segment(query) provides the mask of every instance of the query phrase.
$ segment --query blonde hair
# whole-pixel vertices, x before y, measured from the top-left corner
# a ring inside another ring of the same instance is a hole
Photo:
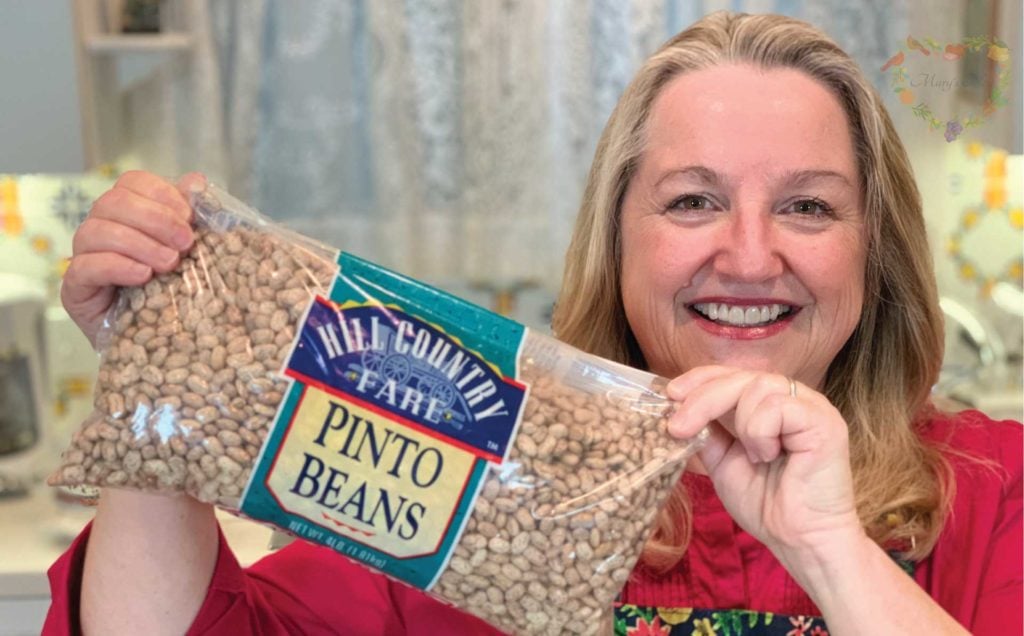
[[[644,149],[646,125],[654,99],[669,80],[685,72],[727,63],[748,63],[763,68],[788,68],[802,71],[831,90],[847,114],[860,176],[868,240],[864,306],[857,327],[828,369],[823,392],[842,413],[849,427],[851,460],[859,518],[872,539],[887,549],[899,549],[907,559],[921,559],[930,552],[942,528],[951,501],[953,485],[949,466],[938,449],[923,442],[914,427],[929,415],[929,391],[938,374],[943,353],[943,329],[919,193],[906,154],[882,101],[853,60],[822,32],[802,21],[775,15],[747,15],[720,11],[707,16],[670,40],[645,63],[620,99],[600,138],[567,255],[562,289],[553,318],[553,329],[560,339],[595,354],[641,368],[647,366],[626,319],[619,288],[621,264],[618,221],[622,199]],[[679,561],[689,540],[692,517],[684,488],[676,486],[643,553],[643,563],[655,571],[666,571]]]

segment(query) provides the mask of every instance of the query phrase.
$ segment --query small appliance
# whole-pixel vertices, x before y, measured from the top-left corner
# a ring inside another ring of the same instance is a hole
[[[44,327],[47,302],[45,286],[43,282],[14,273],[0,273],[0,497],[23,494],[31,483],[41,476],[42,470],[39,461],[43,446],[43,423],[47,413]]]

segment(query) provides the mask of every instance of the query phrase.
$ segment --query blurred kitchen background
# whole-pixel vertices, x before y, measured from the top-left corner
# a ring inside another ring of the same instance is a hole
[[[641,61],[670,36],[708,12],[720,9],[789,14],[822,27],[856,58],[884,96],[913,162],[924,199],[947,324],[947,355],[937,393],[1002,417],[1021,418],[1024,215],[1022,211],[1021,0],[388,0],[0,0],[0,497],[0,523],[14,553],[0,552],[0,634],[36,632],[48,600],[43,571],[84,521],[80,513],[57,506],[39,478],[53,467],[64,439],[89,411],[96,356],[59,307],[58,290],[74,228],[121,171],[140,167],[169,177],[200,170],[272,218],[310,236],[413,275],[545,330],[558,287],[563,255],[598,135],[618,96]]]

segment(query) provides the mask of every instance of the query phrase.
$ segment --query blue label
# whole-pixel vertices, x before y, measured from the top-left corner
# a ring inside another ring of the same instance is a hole
[[[455,443],[470,447],[486,458],[500,463],[507,453],[524,397],[525,387],[511,378],[502,377],[492,365],[437,327],[395,308],[376,305],[341,308],[319,297],[309,311],[296,346],[288,362],[286,374],[306,384],[323,385],[349,394],[418,424],[429,434],[443,436]]]

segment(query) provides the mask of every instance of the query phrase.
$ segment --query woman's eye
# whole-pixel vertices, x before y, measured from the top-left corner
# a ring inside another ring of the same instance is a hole
[[[785,211],[793,213],[803,216],[817,217],[830,216],[833,210],[824,202],[816,199],[804,199],[791,204]]]
[[[704,210],[711,208],[711,203],[706,197],[698,195],[686,195],[677,199],[669,206],[671,209],[690,210]]]

